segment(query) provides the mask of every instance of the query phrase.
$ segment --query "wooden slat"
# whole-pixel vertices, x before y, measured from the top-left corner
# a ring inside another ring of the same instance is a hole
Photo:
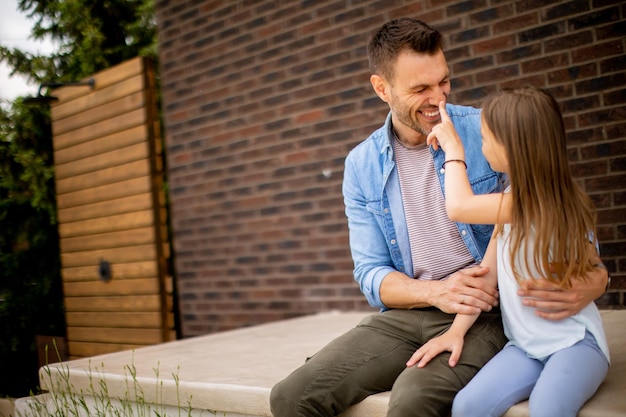
[[[173,328],[166,332],[166,340],[164,341],[172,341],[177,340],[177,334],[175,329]]]
[[[135,178],[120,182],[64,194],[57,196],[57,207],[61,210],[66,208],[73,207],[116,199],[143,193],[150,192],[152,184],[150,175],[139,178]]]
[[[168,311],[172,311],[173,309],[173,298],[169,296],[167,297],[165,297],[166,308]]]
[[[64,164],[55,165],[56,177],[59,180],[92,172],[105,169],[112,166],[125,164],[136,161],[146,161],[149,155],[148,148],[146,143],[140,143],[126,147],[117,149],[116,150]]]
[[[95,90],[68,102],[61,102],[52,108],[51,114],[54,122],[53,134],[60,134],[95,121],[102,120],[102,115],[94,114],[89,115],[89,113],[97,113],[97,111],[109,111],[104,107],[109,107],[115,102],[125,97],[143,92],[144,82],[144,77],[140,73],[116,84]],[[144,99],[138,97],[139,101]],[[78,119],[74,121],[71,119]]]
[[[132,344],[123,344],[103,343],[75,342],[70,340],[68,343],[68,349],[70,353],[70,360],[77,359],[85,357],[89,357],[111,353],[127,350],[137,349],[145,346],[146,345]]]
[[[147,127],[144,125],[138,125],[128,129],[108,135],[97,138],[85,143],[81,143],[67,148],[56,150],[54,153],[55,165],[61,165],[73,161],[112,151],[139,143],[147,143]]]
[[[156,295],[140,295],[138,296],[115,296],[93,297],[66,297],[65,302],[66,312],[72,312],[120,311],[133,312],[153,312],[160,311],[160,297]]]
[[[111,199],[101,202],[63,209],[58,211],[58,221],[61,223],[67,223],[110,216],[138,211],[149,210],[152,208],[152,196],[147,193],[143,193],[126,197],[115,199]],[[168,233],[166,230],[162,232]]]
[[[164,242],[161,247],[163,252],[162,255],[165,259],[169,259],[171,255],[171,254],[170,250],[171,246],[169,242]]]
[[[140,160],[117,166],[110,166],[100,170],[63,179],[58,179],[56,183],[57,193],[62,194],[79,190],[97,187],[143,176],[150,175],[150,168],[148,160]]]
[[[111,265],[112,276],[117,280],[151,277],[157,276],[158,272],[157,265],[154,261],[143,261],[145,262],[123,263],[116,263]],[[63,268],[61,272],[64,283],[72,282],[95,281],[99,279],[98,270],[98,264],[88,266]]]
[[[96,296],[107,296],[150,295],[159,294],[159,285],[157,277],[136,279],[118,280],[113,276],[112,280],[108,282],[97,281],[87,282],[70,282],[64,283],[63,288],[64,296],[69,297]]]
[[[164,219],[159,219],[160,221],[159,230],[161,234],[160,234],[163,244],[167,244],[168,240],[168,227]]]
[[[94,265],[99,264],[100,260],[106,260],[111,263],[124,263],[154,260],[156,263],[157,257],[156,249],[154,245],[138,245],[138,246],[96,250],[83,252],[69,253],[61,253],[61,260],[63,267],[72,267]]]
[[[109,327],[132,328],[160,328],[162,325],[161,313],[157,312],[101,312],[71,312],[66,315],[67,326],[74,327]]]
[[[115,100],[88,110],[84,110],[64,119],[58,120],[54,123],[53,135],[61,135],[105,121],[144,107],[144,95],[142,91],[137,91],[126,95]],[[137,82],[141,82],[142,76],[137,76]],[[138,90],[137,86],[133,86],[133,90]]]
[[[59,225],[59,236],[63,239],[80,236],[99,234],[146,227],[153,225],[154,218],[152,209],[106,217],[102,217],[88,220],[64,223]]]
[[[107,135],[122,131],[146,123],[146,118],[145,109],[141,108],[113,118],[106,120],[56,136],[53,141],[55,151],[86,142]]]
[[[168,296],[170,296],[173,292],[174,288],[174,284],[173,277],[170,275],[169,275],[165,277],[164,284],[165,282],[164,288]]]
[[[67,327],[67,336],[69,340],[76,341],[109,343],[152,344],[156,344],[162,341],[162,329],[145,329],[135,328],[131,329],[125,328],[108,328],[86,327]]]
[[[173,311],[169,311],[166,315],[166,325],[168,329],[175,329],[175,317]]]
[[[98,91],[109,86],[120,82],[126,79],[142,72],[144,68],[143,57],[137,57],[120,64],[116,66],[102,71],[92,77],[88,77],[85,81],[90,78],[94,78],[95,82],[95,87],[93,91]],[[55,105],[56,106],[69,101],[76,97],[85,96],[84,89],[73,87],[62,87],[54,90],[54,95],[60,99]]]
[[[156,243],[156,240],[154,227],[141,227],[143,228],[130,229],[114,232],[91,235],[87,235],[79,237],[60,239],[61,251],[64,253],[78,252],[90,250],[114,248],[150,244]]]

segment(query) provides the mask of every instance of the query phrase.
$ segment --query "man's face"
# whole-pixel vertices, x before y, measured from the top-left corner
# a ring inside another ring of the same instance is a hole
[[[406,145],[413,146],[424,142],[432,127],[440,122],[440,118],[438,106],[440,101],[446,101],[450,92],[449,71],[443,51],[439,51],[433,55],[417,53],[410,51],[403,52],[399,55],[395,64],[393,79],[386,82],[387,94],[383,100],[388,103],[393,114],[394,127],[404,142],[409,141]]]

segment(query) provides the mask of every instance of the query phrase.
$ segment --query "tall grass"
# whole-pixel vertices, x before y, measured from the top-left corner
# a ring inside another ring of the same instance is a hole
[[[70,370],[68,366],[62,363],[56,365],[56,372],[52,372],[49,364],[41,368],[41,379],[47,383],[48,391],[43,394],[29,396],[15,411],[14,417],[184,417],[197,417],[207,415],[217,416],[216,412],[209,410],[193,410],[191,406],[191,396],[187,399],[185,407],[181,403],[178,372],[172,374],[176,388],[177,406],[163,405],[163,381],[160,377],[159,367],[153,368],[156,380],[154,401],[147,403],[145,394],[138,380],[133,358],[131,365],[125,365],[124,370],[125,391],[121,398],[112,397],[109,393],[109,388],[104,375],[104,363],[100,368],[92,367],[91,360],[87,371],[89,384],[87,389],[75,387],[70,380]]]

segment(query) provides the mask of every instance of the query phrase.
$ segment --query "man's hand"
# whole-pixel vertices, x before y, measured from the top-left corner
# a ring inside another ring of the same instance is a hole
[[[416,365],[421,368],[425,366],[431,360],[443,352],[450,351],[451,355],[448,362],[450,367],[453,367],[457,364],[462,352],[464,340],[463,334],[456,334],[450,331],[448,331],[443,334],[430,340],[415,352],[407,362],[407,367]]]
[[[451,275],[445,280],[433,281],[432,285],[428,298],[430,304],[449,314],[477,314],[483,311],[490,311],[492,307],[498,305],[498,292],[496,288],[489,284],[489,282],[482,277],[489,272],[489,268],[482,266],[476,266],[455,273]]]
[[[522,297],[522,303],[527,306],[536,308],[535,314],[540,317],[550,320],[561,320],[576,314],[604,293],[608,279],[608,271],[603,268],[595,267],[592,272],[588,273],[586,279],[577,278],[572,281],[572,288],[567,290],[561,289],[545,279],[533,280],[524,280],[521,284],[517,294]]]

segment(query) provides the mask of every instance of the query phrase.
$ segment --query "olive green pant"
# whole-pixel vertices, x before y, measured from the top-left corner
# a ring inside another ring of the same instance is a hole
[[[465,336],[464,347],[459,363],[452,369],[448,364],[449,352],[441,354],[423,368],[406,367],[407,359],[424,343],[448,329],[454,317],[434,308],[408,310],[390,310],[366,317],[354,328],[332,341],[287,377],[273,387],[270,399],[271,410],[274,417],[333,417],[372,394],[391,390],[388,417],[432,417],[447,416],[455,395],[506,342],[499,312],[483,313]]]

